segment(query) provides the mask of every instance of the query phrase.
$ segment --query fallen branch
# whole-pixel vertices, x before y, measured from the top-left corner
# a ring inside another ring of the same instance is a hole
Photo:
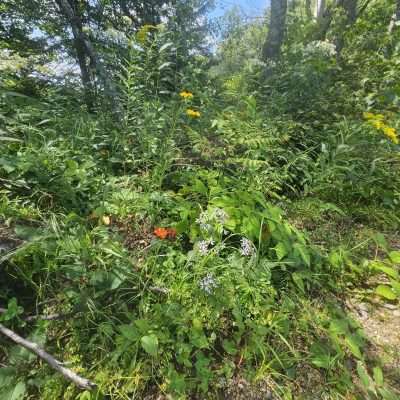
[[[165,295],[169,293],[169,290],[165,288],[151,286],[151,287],[148,288],[151,292],[163,294],[165,294]]]
[[[64,376],[64,377],[72,382],[78,387],[82,389],[93,390],[97,385],[85,378],[81,377],[71,370],[62,366],[61,362],[57,360],[43,349],[37,344],[33,342],[27,340],[23,338],[11,330],[0,324],[0,332],[8,338],[17,344],[20,345],[35,354],[50,365],[54,369]]]
[[[60,320],[65,319],[72,315],[71,313],[67,314],[62,314],[54,313],[56,314],[40,315],[22,316],[21,319],[26,322],[30,322],[38,320],[43,320],[47,321],[56,320]],[[0,307],[0,314],[4,313],[8,310],[7,309]]]

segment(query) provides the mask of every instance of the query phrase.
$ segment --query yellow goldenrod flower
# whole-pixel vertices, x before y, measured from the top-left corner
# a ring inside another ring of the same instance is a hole
[[[181,97],[185,99],[189,99],[193,98],[193,94],[191,92],[187,91],[182,91],[181,93],[180,91],[180,95],[179,93],[180,97]]]
[[[145,24],[140,28],[136,34],[136,37],[139,43],[143,44],[142,45],[146,43],[146,40],[149,32],[153,29],[157,29],[157,27],[153,25],[147,24]]]
[[[187,115],[192,118],[199,118],[201,114],[200,113],[199,111],[196,111],[192,109],[187,109],[186,112]]]
[[[364,112],[363,115],[364,118],[368,120],[373,119],[374,119],[375,115],[372,113],[368,112]]]
[[[399,139],[396,133],[396,130],[393,128],[386,126],[385,125],[382,129],[383,132],[393,143],[398,144],[399,144]]]
[[[373,126],[377,129],[382,129],[386,126],[385,125],[382,121],[378,120],[372,120],[370,121]]]

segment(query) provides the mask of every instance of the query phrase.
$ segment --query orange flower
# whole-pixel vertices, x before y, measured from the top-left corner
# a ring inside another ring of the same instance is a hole
[[[162,239],[166,239],[168,235],[168,230],[165,228],[159,227],[155,229],[154,228],[154,233],[158,238]]]
[[[175,239],[177,234],[176,229],[172,228],[157,227],[153,232],[155,236],[156,236],[160,239],[164,240],[168,238],[169,239]]]
[[[177,235],[177,232],[175,228],[167,228],[168,232],[168,238],[171,239],[175,239]]]

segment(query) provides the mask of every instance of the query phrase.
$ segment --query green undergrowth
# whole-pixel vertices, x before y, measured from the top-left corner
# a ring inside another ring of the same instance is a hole
[[[332,78],[339,67],[334,58],[298,61],[295,54],[286,54],[289,71],[263,84],[258,93],[242,93],[243,89],[212,81],[203,72],[208,66],[201,57],[191,59],[179,76],[173,64],[175,52],[167,37],[157,36],[153,45],[139,51],[136,47],[121,69],[121,115],[111,115],[105,110],[89,113],[74,100],[78,93],[63,95],[49,87],[35,99],[12,91],[12,85],[1,88],[1,127],[8,136],[0,136],[0,291],[1,323],[38,343],[73,370],[97,383],[97,391],[81,391],[25,350],[0,338],[0,399],[82,400],[105,399],[226,399],[240,380],[261,388],[267,399],[397,399],[400,391],[386,380],[383,361],[369,352],[370,340],[345,308],[345,299],[357,291],[395,306],[400,296],[399,208],[400,202],[399,146],[386,135],[399,127],[399,116],[385,102],[379,88],[373,93],[378,100],[367,109],[362,88],[346,103],[353,84],[343,73],[340,84]],[[310,102],[298,98],[292,82],[281,79],[300,75],[302,88],[314,81],[315,71],[332,79],[309,92]],[[63,319],[26,321],[26,315],[43,315],[61,313]],[[340,88],[343,102],[338,101],[332,87]],[[288,90],[291,96],[286,108],[282,97]],[[181,90],[189,90],[193,97],[180,95]],[[322,113],[330,103],[335,112]],[[249,83],[259,80],[256,70]],[[246,392],[237,398],[250,398]]]
[[[92,144],[85,136],[85,147],[64,138],[10,144],[0,158],[4,179],[0,208],[4,229],[1,234],[15,241],[15,248],[2,255],[2,303],[9,306],[2,322],[43,344],[70,367],[95,381],[99,388],[97,393],[80,392],[26,352],[12,346],[3,347],[1,375],[4,397],[17,389],[34,399],[139,398],[145,393],[164,393],[173,398],[185,398],[196,393],[207,398],[220,398],[238,375],[251,382],[260,382],[277,398],[299,398],[305,371],[318,371],[320,383],[313,390],[328,398],[342,398],[350,393],[391,399],[397,396],[385,385],[379,360],[369,359],[365,352],[368,342],[359,325],[347,315],[341,304],[341,296],[364,278],[378,271],[386,274],[391,282],[375,289],[392,302],[399,293],[396,265],[400,253],[391,251],[378,226],[392,226],[379,218],[379,209],[371,215],[379,228],[365,232],[359,227],[368,207],[353,212],[316,197],[296,202],[282,196],[284,184],[288,194],[299,191],[290,182],[297,164],[307,161],[308,154],[294,152],[292,165],[286,165],[284,174],[275,179],[279,158],[257,163],[257,151],[262,158],[266,140],[283,152],[289,138],[275,139],[272,131],[256,122],[233,121],[223,113],[220,120],[211,121],[223,146],[237,158],[210,157],[209,151],[219,152],[218,146],[192,147],[192,152],[204,160],[204,166],[192,162],[181,167],[176,160],[165,160],[165,165],[125,174],[106,152],[93,153],[99,139],[94,131]],[[23,314],[44,314],[54,312],[66,314],[67,320],[31,323],[23,322]],[[241,141],[231,136],[241,123],[255,139]],[[375,256],[366,252],[371,244],[379,247],[379,254],[387,250],[387,260],[370,262]],[[152,232],[157,226],[176,230],[176,236],[158,237]],[[197,125],[191,125],[188,135],[193,135]]]

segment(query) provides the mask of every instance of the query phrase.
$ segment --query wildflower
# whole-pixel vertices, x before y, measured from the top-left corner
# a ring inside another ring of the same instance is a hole
[[[378,120],[372,120],[371,123],[376,129],[381,129],[385,127],[385,125],[382,121]]]
[[[240,253],[244,256],[251,256],[254,252],[254,248],[252,242],[246,238],[242,238],[241,241],[241,248]]]
[[[213,213],[213,215],[217,222],[218,222],[223,225],[229,217],[229,216],[224,210],[220,208],[216,208]]]
[[[111,221],[110,217],[105,215],[102,218],[102,223],[103,221],[104,225],[110,225]]]
[[[149,32],[153,29],[157,29],[157,27],[153,25],[147,24],[145,24],[139,29],[136,35],[138,42],[142,44],[142,45],[145,44]]]
[[[364,111],[363,116],[366,120],[372,120],[383,121],[385,117],[384,116],[383,114],[374,114],[369,112],[365,112]]]
[[[399,144],[399,139],[396,133],[396,130],[393,128],[386,126],[385,125],[382,129],[383,132],[393,143],[398,144]]]
[[[155,229],[153,233],[159,238],[163,240],[167,238],[168,234],[168,230],[165,228],[159,227]]]
[[[211,224],[208,223],[209,219],[207,212],[202,212],[199,216],[195,221],[200,227],[200,229],[206,232],[210,232],[212,229],[212,228]]]
[[[376,116],[372,113],[368,112],[364,112],[363,115],[364,118],[368,120],[374,119],[375,117]]]
[[[217,282],[212,274],[208,273],[204,278],[203,277],[199,283],[200,288],[209,295],[213,293],[214,291],[218,286]]]
[[[211,232],[212,230],[212,225],[207,223],[200,223],[199,226],[200,224],[200,229],[206,232]]]
[[[210,239],[206,240],[199,241],[197,246],[198,248],[198,252],[202,255],[204,256],[208,254],[209,248],[210,245],[214,245],[214,240]]]
[[[200,113],[199,111],[196,111],[192,109],[187,109],[186,112],[187,115],[192,118],[199,118],[201,114]]]
[[[163,240],[167,238],[170,239],[175,239],[177,234],[177,233],[176,229],[172,228],[169,228],[159,227],[153,230],[154,235]]]
[[[384,134],[386,136],[395,144],[399,144],[399,138],[396,132],[395,128],[387,126],[384,121],[385,118],[383,114],[375,114],[367,112],[363,113],[364,118],[368,120],[368,123],[375,127],[376,129],[381,130]]]
[[[180,95],[179,93],[180,97],[181,97],[185,99],[189,99],[193,98],[193,94],[191,92],[187,91],[182,91],[181,93],[180,91]]]

